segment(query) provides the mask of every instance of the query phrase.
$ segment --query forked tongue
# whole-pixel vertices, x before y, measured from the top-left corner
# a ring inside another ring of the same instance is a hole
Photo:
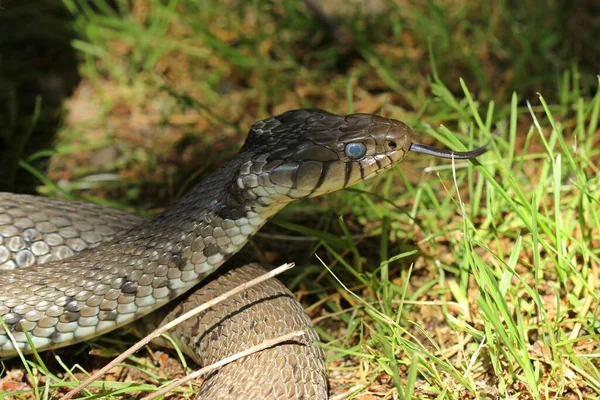
[[[409,151],[415,152],[437,157],[451,159],[470,159],[475,158],[487,152],[489,148],[489,141],[488,143],[480,147],[473,150],[461,152],[449,150],[450,149],[442,149],[427,145],[416,143],[412,143],[409,149]]]

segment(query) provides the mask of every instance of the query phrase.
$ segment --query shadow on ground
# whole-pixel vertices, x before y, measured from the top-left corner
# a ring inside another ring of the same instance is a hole
[[[41,0],[22,2],[10,0],[2,2],[0,12],[0,25],[6,34],[0,36],[0,191],[8,191],[29,193],[33,192],[37,180],[32,174],[19,166],[19,162],[35,152],[49,148],[61,120],[63,99],[69,96],[79,81],[76,59],[76,55],[71,45],[74,34],[71,29],[73,20],[69,12],[59,1]],[[36,160],[29,160],[34,167],[44,171],[47,158]]]

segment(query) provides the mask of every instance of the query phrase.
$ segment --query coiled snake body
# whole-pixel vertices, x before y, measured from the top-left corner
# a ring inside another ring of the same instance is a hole
[[[0,358],[16,354],[15,344],[24,352],[31,351],[24,330],[29,334],[37,350],[53,349],[88,339],[133,322],[168,303],[167,309],[144,318],[144,326],[156,326],[209,299],[261,274],[261,268],[254,264],[230,267],[228,271],[210,278],[181,301],[172,302],[204,280],[241,248],[246,242],[271,216],[295,199],[316,196],[344,188],[389,169],[404,158],[409,150],[443,157],[472,158],[486,151],[486,146],[469,152],[457,153],[412,143],[413,132],[402,122],[368,114],[336,115],[314,109],[295,110],[255,123],[238,154],[197,185],[178,202],[153,219],[146,221],[131,215],[99,206],[31,196],[0,193],[0,270],[0,314],[14,338],[14,343],[0,327]],[[313,343],[318,339],[310,321],[292,295],[277,280],[270,280],[179,326],[171,334],[186,353],[200,363],[210,363],[264,340],[297,330],[307,331],[306,337],[264,351],[228,365],[207,379],[197,397],[208,399],[266,398],[281,399],[325,399],[327,392],[323,354]]]

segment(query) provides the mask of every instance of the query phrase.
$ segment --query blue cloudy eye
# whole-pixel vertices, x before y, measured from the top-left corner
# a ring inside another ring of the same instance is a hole
[[[345,154],[351,159],[355,160],[363,157],[366,153],[367,148],[366,147],[363,143],[350,143],[345,146]]]

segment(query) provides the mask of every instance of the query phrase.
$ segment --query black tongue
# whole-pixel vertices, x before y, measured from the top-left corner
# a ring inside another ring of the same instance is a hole
[[[453,151],[448,149],[442,149],[427,145],[416,143],[412,143],[409,149],[410,151],[414,152],[442,158],[453,159],[470,159],[475,158],[483,154],[488,151],[489,143],[473,150],[462,152]]]

